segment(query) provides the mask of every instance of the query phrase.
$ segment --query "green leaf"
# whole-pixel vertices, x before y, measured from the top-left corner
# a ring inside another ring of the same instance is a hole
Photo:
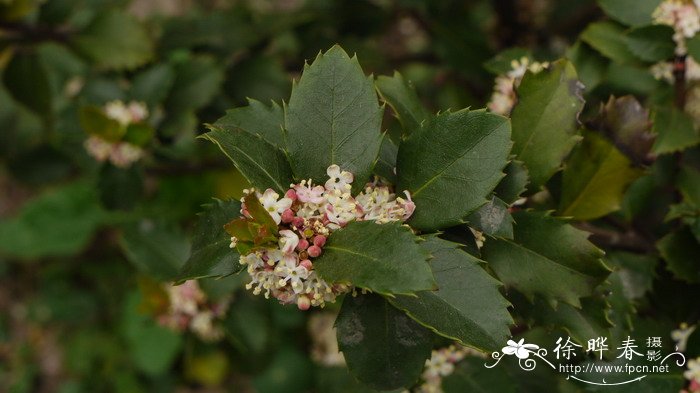
[[[395,71],[392,77],[384,76],[379,76],[376,81],[376,85],[381,97],[392,109],[402,125],[403,131],[403,135],[408,135],[420,129],[422,123],[430,117],[430,113],[425,108],[418,97],[412,84],[403,77],[399,72]]]
[[[700,35],[696,34],[691,38],[686,40],[686,44],[688,53],[696,62],[700,62]]]
[[[549,326],[555,328],[562,328],[566,330],[574,341],[585,346],[589,339],[599,337],[609,337],[612,324],[607,315],[610,306],[602,296],[597,295],[592,297],[588,297],[581,299],[581,304],[580,309],[564,303],[558,304],[555,309],[545,302],[537,298],[530,311],[530,316],[535,319],[537,326]]]
[[[143,147],[147,145],[153,138],[155,131],[149,124],[145,123],[133,123],[126,126],[126,131],[123,137],[123,141],[130,143],[134,145]]]
[[[621,26],[613,22],[607,21],[591,23],[580,35],[580,39],[588,44],[602,54],[616,62],[627,64],[634,64],[638,62],[637,57],[630,51],[628,43],[629,39],[625,34],[625,29]]]
[[[636,300],[640,299],[648,292],[652,290],[654,280],[656,276],[656,268],[658,264],[658,256],[651,255],[637,254],[621,251],[615,251],[606,255],[605,261],[616,268],[616,273],[620,278],[622,284],[625,297],[631,300]]]
[[[418,292],[415,297],[401,295],[388,299],[391,304],[404,311],[416,321],[443,336],[458,341],[462,344],[485,351],[499,349],[510,336],[509,325],[514,324],[507,309],[510,304],[499,292],[500,283],[486,272],[480,265],[482,261],[459,249],[459,245],[433,236],[420,245],[434,257],[429,261],[438,285],[439,290]]]
[[[351,222],[345,227],[332,233],[323,249],[323,254],[314,261],[314,267],[319,276],[330,282],[343,282],[381,294],[411,294],[417,291],[436,289],[435,279],[427,262],[428,254],[418,243],[420,239],[413,234],[410,229],[397,222],[378,224],[372,221]]]
[[[78,51],[101,67],[108,69],[133,69],[149,61],[153,55],[153,44],[144,26],[133,16],[121,10],[112,10],[98,15],[87,28],[80,32],[72,41],[73,47]]]
[[[268,211],[265,210],[255,193],[249,193],[244,198],[244,203],[249,217],[241,217],[233,220],[224,226],[225,231],[231,236],[236,237],[238,241],[236,247],[240,255],[246,255],[252,251],[277,243],[278,227]]]
[[[513,219],[509,211],[508,205],[503,201],[493,195],[489,201],[467,217],[466,221],[469,226],[493,237],[500,237],[512,239],[513,235]]]
[[[199,55],[175,65],[175,80],[165,103],[168,112],[175,113],[197,110],[209,104],[219,91],[224,80],[224,71],[221,64],[211,57]]]
[[[579,78],[588,92],[595,90],[604,79],[609,60],[590,47],[588,44],[584,43],[579,40],[567,50],[565,57],[571,61],[575,68]]]
[[[662,0],[598,0],[597,2],[606,14],[622,23],[632,26],[641,26],[650,24],[652,21],[651,15]]]
[[[282,194],[287,190],[293,181],[291,169],[284,153],[280,150],[267,142],[260,136],[252,134],[238,128],[234,128],[225,130],[214,126],[209,126],[210,131],[201,137],[216,144],[227,157],[233,162],[235,166],[255,188],[261,191],[270,188]]]
[[[68,256],[76,254],[86,247],[93,234],[104,221],[105,215],[99,204],[97,194],[93,185],[83,182],[77,182],[47,192],[27,202],[16,216],[0,221],[0,254],[29,259],[50,256]]]
[[[252,135],[258,135],[270,144],[280,149],[284,149],[284,137],[283,132],[284,114],[282,108],[273,101],[269,107],[256,100],[248,99],[249,106],[235,108],[227,111],[225,116],[217,120],[214,124],[215,127],[225,130],[228,130],[236,128],[247,132]]]
[[[382,390],[396,389],[402,387],[410,387],[418,378],[422,372],[425,360],[430,356],[432,344],[432,335],[429,330],[423,327],[403,313],[392,306],[382,297],[372,294],[346,297],[336,321],[337,335],[339,348],[343,353],[350,372],[360,381],[372,388]]]
[[[675,44],[673,40],[674,31],[672,27],[665,25],[651,25],[633,29],[626,33],[627,38],[626,40],[629,50],[640,59],[650,62],[656,62],[665,60],[674,56]]]
[[[379,105],[371,77],[366,77],[356,57],[350,58],[342,48],[336,45],[325,53],[319,54],[310,66],[306,66],[300,79],[293,87],[289,103],[285,108],[285,117],[286,141],[291,165],[296,178],[311,178],[317,183],[323,184],[327,178],[326,169],[334,163],[355,175],[353,190],[358,191],[363,188],[370,176],[381,145],[382,135],[380,131],[383,110]]]
[[[130,91],[130,96],[131,100],[143,102],[152,108],[164,101],[173,85],[175,78],[175,73],[172,66],[167,63],[161,63],[153,66],[145,70],[140,72],[134,77]]]
[[[540,212],[519,211],[512,215],[517,223],[514,227],[514,240],[498,239],[488,239],[481,250],[484,258],[503,283],[516,289],[532,299],[536,293],[542,295],[551,305],[561,301],[580,308],[579,298],[591,295],[594,288],[604,280],[610,272],[601,260],[603,252],[587,240],[588,234],[571,226],[564,221]]]
[[[260,307],[258,303],[249,296],[245,295],[237,298],[235,306],[230,308],[222,324],[228,338],[232,343],[241,353],[248,354],[259,354],[263,352],[269,344],[270,338],[275,337],[272,333],[272,325],[266,308]]]
[[[665,108],[659,108],[654,112],[653,119],[653,132],[656,133],[656,140],[652,148],[652,152],[657,155],[670,153],[680,151],[700,143],[700,135],[694,127],[692,118],[687,114],[674,107],[669,107]]]
[[[529,182],[529,175],[527,169],[522,162],[513,160],[509,162],[504,170],[505,176],[499,183],[494,191],[496,196],[508,204],[512,204],[519,199],[521,194],[525,191]]]
[[[178,276],[180,270],[190,255],[190,243],[184,234],[176,228],[149,220],[143,220],[139,223],[127,226],[123,230],[119,243],[127,259],[141,271],[161,281],[174,281]]]
[[[510,146],[510,128],[507,118],[481,110],[471,111],[465,109],[455,112],[444,112],[432,118],[417,132],[401,143],[397,161],[397,170],[398,178],[397,189],[409,191],[417,207],[409,222],[412,227],[424,231],[431,231],[461,223],[468,214],[474,211],[486,202],[486,198],[493,190],[503,176],[502,171],[506,164]]]
[[[511,117],[512,125],[513,152],[525,165],[529,171],[531,191],[537,191],[560,167],[563,159],[580,139],[576,134],[577,126],[577,117],[584,104],[581,94],[582,87],[570,62],[561,60],[555,63],[548,69],[537,74],[527,73],[517,90],[519,101],[515,106]]]
[[[700,208],[700,171],[684,164],[680,169],[676,181],[676,186],[683,197],[684,201],[693,205],[696,207]]]
[[[700,283],[700,261],[697,256],[700,255],[700,245],[691,232],[686,228],[679,231],[668,234],[657,243],[657,247],[662,257],[667,263],[667,269],[670,270],[677,279],[691,283]]]
[[[240,272],[243,268],[239,263],[239,254],[229,247],[230,243],[230,237],[224,229],[224,225],[234,218],[240,216],[240,202],[233,200],[224,201],[216,200],[211,204],[206,206],[205,211],[199,214],[199,219],[195,227],[192,243],[192,252],[189,258],[180,271],[178,281],[182,282],[187,280],[208,277],[221,277]]]
[[[22,52],[20,51],[13,56],[3,72],[3,81],[8,91],[14,99],[26,107],[40,116],[49,116],[53,110],[52,98],[53,94],[46,69],[38,54],[34,52]]]
[[[523,390],[522,383],[508,373],[506,367],[495,367],[487,370],[484,366],[484,359],[474,356],[468,356],[455,365],[455,371],[451,374],[444,377],[442,381],[441,391],[447,393],[484,392],[513,393],[527,391]]]
[[[584,135],[583,143],[576,148],[567,162],[563,175],[561,195],[558,211],[560,215],[571,217],[577,220],[588,220],[601,217],[619,209],[622,201],[623,195],[629,184],[641,175],[642,171],[631,166],[630,160],[626,157],[613,145],[595,132],[587,131]]]
[[[118,121],[107,117],[103,110],[101,108],[94,106],[85,106],[80,109],[79,118],[81,126],[87,134],[97,136],[108,141],[115,142],[120,141],[126,132],[126,127],[122,126]]]
[[[374,169],[375,174],[383,178],[391,184],[396,184],[397,179],[396,170],[396,163],[398,152],[398,147],[391,139],[388,135],[384,135],[378,159]]]
[[[632,94],[618,98],[611,96],[606,104],[602,107],[601,111],[600,126],[606,134],[615,144],[620,150],[628,156],[636,163],[642,163],[647,161],[649,153],[655,137],[655,135],[650,132],[652,124],[649,118],[649,111],[640,104]]]

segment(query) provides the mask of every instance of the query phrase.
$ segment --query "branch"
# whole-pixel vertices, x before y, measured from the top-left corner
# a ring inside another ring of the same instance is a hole
[[[578,228],[587,232],[591,233],[590,241],[602,248],[609,248],[631,251],[648,253],[654,251],[654,242],[649,240],[642,236],[634,230],[628,229],[623,232],[619,232],[614,230],[597,227],[587,222],[581,222],[574,225]]]
[[[0,21],[0,31],[6,33],[9,38],[19,41],[32,42],[53,41],[65,43],[69,41],[71,34],[69,30],[39,25],[31,25],[24,23],[5,21]]]

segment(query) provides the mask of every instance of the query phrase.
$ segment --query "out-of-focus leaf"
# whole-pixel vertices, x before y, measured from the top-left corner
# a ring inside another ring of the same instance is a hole
[[[638,62],[637,57],[630,51],[628,43],[629,39],[625,34],[625,29],[621,26],[613,22],[607,21],[591,23],[580,35],[580,39],[585,42],[605,56],[617,62],[625,64],[633,64]]]
[[[395,308],[380,296],[373,294],[346,296],[336,322],[337,334],[339,348],[343,353],[351,373],[360,381],[372,388],[382,390],[388,390],[411,386],[418,378],[423,368],[425,360],[430,356],[432,344],[432,333]]]
[[[500,283],[492,277],[479,265],[483,262],[458,248],[459,244],[440,239],[436,237],[430,237],[420,245],[433,255],[430,264],[438,285],[438,291],[423,291],[416,293],[416,297],[399,295],[388,299],[391,304],[404,311],[415,320],[439,334],[448,338],[456,340],[465,345],[483,350],[498,350],[510,335],[509,326],[514,323],[507,309],[510,304],[499,292]]]
[[[305,354],[291,347],[281,347],[275,354],[269,363],[268,368],[253,379],[253,385],[256,391],[262,393],[299,393],[308,392],[312,379],[312,365]]]
[[[527,169],[522,162],[514,160],[509,162],[504,170],[505,176],[499,183],[495,190],[496,196],[508,204],[514,203],[526,189],[529,182],[529,177]]]
[[[657,244],[657,248],[663,258],[667,263],[667,267],[674,275],[677,279],[691,283],[700,283],[700,260],[698,257],[700,254],[700,245],[690,231],[686,228],[679,231],[671,233],[662,238]]]
[[[412,84],[408,81],[399,73],[396,71],[392,77],[384,76],[379,76],[376,81],[377,88],[383,100],[390,105],[401,124],[403,129],[403,135],[408,135],[419,129],[421,125],[430,115],[423,105],[418,97]]]
[[[108,141],[115,142],[120,141],[126,132],[126,127],[122,126],[117,120],[107,117],[103,110],[101,108],[94,106],[85,106],[80,109],[79,117],[81,126],[88,134],[97,136]]]
[[[691,38],[686,40],[686,44],[688,53],[696,62],[700,62],[700,35],[696,34]]]
[[[508,374],[504,367],[496,367],[489,369],[484,368],[484,359],[474,356],[469,356],[456,364],[454,373],[443,378],[441,390],[447,393],[482,392],[515,393],[521,391],[522,385],[520,381]]]
[[[514,48],[510,48],[499,53],[495,56],[484,63],[484,68],[490,72],[497,75],[502,75],[507,73],[512,70],[512,62],[515,61],[521,62],[522,58],[532,59],[531,51],[525,48],[516,47]]]
[[[197,56],[179,63],[175,65],[175,80],[165,103],[166,108],[169,112],[176,113],[192,110],[196,110],[208,104],[212,100],[219,90],[224,78],[224,73],[220,64],[210,57],[201,56]]]
[[[203,385],[212,387],[219,386],[224,380],[229,373],[229,363],[228,358],[225,352],[221,350],[215,350],[202,354],[197,354],[186,358],[185,365],[185,374],[188,379]]]
[[[265,349],[273,336],[272,326],[269,317],[266,312],[265,308],[260,307],[250,296],[243,296],[236,299],[236,304],[229,310],[223,323],[223,326],[228,338],[238,350],[247,355],[261,354]]]
[[[248,106],[235,108],[227,111],[225,116],[219,119],[214,123],[214,127],[224,130],[239,129],[245,131],[250,134],[262,137],[265,141],[279,149],[284,149],[285,145],[283,131],[284,115],[283,110],[277,103],[273,102],[269,107],[258,101],[249,98]]]
[[[619,151],[609,142],[595,132],[587,131],[584,135],[583,143],[576,148],[567,162],[566,168],[563,173],[561,197],[558,210],[560,215],[573,217],[578,220],[588,220],[600,217],[619,209],[624,192],[629,184],[642,174],[640,170],[632,168],[630,160]]]
[[[123,141],[130,143],[134,145],[142,147],[147,145],[152,139],[155,131],[149,124],[143,123],[133,123],[129,124],[123,137]]]
[[[15,53],[3,73],[3,81],[7,89],[14,99],[34,112],[41,116],[50,116],[52,111],[52,90],[47,72],[38,54],[33,52],[20,52]]]
[[[626,94],[645,95],[649,95],[661,90],[664,86],[662,81],[655,79],[653,75],[649,72],[648,68],[634,65],[622,64],[615,62],[611,62],[608,67],[605,76],[605,87],[609,89],[611,93],[622,95]]]
[[[682,166],[679,171],[676,181],[676,186],[682,195],[684,200],[696,207],[700,208],[700,171],[689,166]]]
[[[374,169],[375,174],[385,179],[391,184],[396,184],[397,179],[396,172],[396,163],[398,152],[398,147],[391,139],[388,135],[385,135],[382,144],[377,162]]]
[[[610,272],[601,260],[603,252],[587,240],[588,234],[573,227],[565,221],[540,212],[519,211],[512,215],[517,224],[514,228],[514,240],[500,239],[488,239],[481,250],[484,258],[503,283],[516,289],[532,299],[536,293],[542,295],[551,305],[561,301],[580,308],[579,298],[591,295],[594,288],[604,280]],[[550,239],[557,239],[556,243]]]
[[[411,294],[417,291],[436,289],[435,279],[427,262],[428,253],[417,244],[421,240],[413,234],[410,229],[397,222],[378,224],[372,221],[352,222],[343,228],[332,233],[323,249],[323,254],[314,261],[314,267],[319,276],[330,282],[351,283],[358,287],[368,289],[379,294]]]
[[[581,299],[581,307],[577,308],[565,303],[559,304],[554,309],[544,301],[539,298],[537,298],[529,314],[536,322],[537,326],[549,326],[555,328],[564,328],[570,335],[574,341],[584,346],[589,339],[599,337],[609,337],[609,329],[613,326],[607,315],[607,311],[610,307],[602,296],[596,295]]]
[[[472,111],[465,109],[455,112],[444,112],[433,117],[419,130],[401,143],[397,160],[398,190],[408,190],[417,207],[409,222],[412,227],[426,232],[462,223],[467,215],[487,202],[487,198],[503,176],[502,171],[506,164],[510,146],[510,129],[508,120],[504,117],[481,110]]]
[[[582,88],[572,64],[567,61],[558,61],[549,68],[537,74],[527,73],[517,90],[519,101],[515,106],[511,117],[512,125],[513,152],[525,165],[529,171],[531,191],[537,191],[560,167],[563,159],[581,138],[576,134],[577,117],[583,106]]]
[[[665,25],[651,25],[633,29],[626,33],[627,38],[626,40],[628,47],[632,53],[644,61],[655,62],[666,60],[674,56],[675,44],[673,40],[674,31],[672,27]]]
[[[167,96],[174,82],[175,77],[175,73],[172,66],[166,62],[152,66],[145,70],[140,72],[135,76],[129,93],[131,100],[143,102],[147,104],[151,108],[161,103]]]
[[[356,192],[361,190],[370,176],[381,146],[382,136],[380,131],[382,114],[371,77],[365,75],[356,57],[350,58],[342,48],[336,45],[324,53],[318,55],[312,64],[306,66],[301,78],[293,87],[289,103],[285,109],[285,119],[286,139],[289,158],[295,177],[303,179],[311,178],[317,183],[323,184],[327,178],[326,169],[333,164],[337,164],[343,170],[353,173],[355,177],[352,189]]]
[[[100,226],[104,219],[104,213],[99,206],[98,198],[93,186],[85,182],[77,182],[47,192],[28,202],[15,217],[0,222],[0,254],[25,258],[38,258],[46,256],[65,256],[72,255],[82,250],[88,243],[96,229]]]
[[[163,281],[171,281],[176,279],[181,268],[190,254],[190,243],[182,232],[168,225],[147,220],[143,220],[139,223],[125,227],[119,242],[127,258],[141,271]]]
[[[235,250],[230,248],[230,237],[224,229],[224,225],[240,215],[240,202],[233,200],[225,201],[215,200],[212,204],[205,206],[205,211],[199,214],[199,219],[194,230],[192,252],[188,260],[181,270],[178,280],[194,279],[206,277],[217,277],[226,276],[241,271],[243,267],[239,264],[239,255]]]
[[[137,166],[132,166],[128,168],[118,168],[109,164],[104,164],[99,172],[98,189],[101,202],[106,208],[111,209],[129,210],[134,207],[143,193],[144,183],[142,170]]]
[[[700,143],[700,135],[694,127],[692,117],[674,107],[658,108],[653,115],[653,130],[656,134],[656,140],[652,148],[653,154],[665,154],[683,150]]]
[[[113,10],[99,14],[90,25],[73,38],[72,44],[78,51],[93,61],[100,67],[108,69],[132,69],[149,61],[153,55],[153,43],[144,26],[133,16],[121,10]]]
[[[635,97],[631,95],[616,98],[612,95],[606,104],[602,107],[601,112],[600,126],[620,150],[627,155],[636,163],[640,163],[646,161],[655,137],[655,135],[650,132],[652,124],[649,118],[649,111],[643,107]]]
[[[652,13],[662,0],[598,0],[597,2],[607,15],[627,25],[634,26],[641,26],[651,24],[651,17]]]
[[[469,226],[494,237],[500,237],[512,239],[513,235],[513,219],[508,209],[508,205],[502,200],[493,195],[489,201],[467,217],[466,221]]]
[[[628,299],[635,300],[642,298],[647,292],[651,291],[656,274],[655,271],[658,264],[658,257],[652,255],[634,254],[629,252],[617,251],[608,253],[605,260],[616,268],[616,273],[619,277],[623,286],[624,294]]]
[[[579,78],[588,92],[593,91],[604,79],[609,60],[593,49],[587,44],[578,40],[566,53],[566,58],[570,60],[574,65]]]

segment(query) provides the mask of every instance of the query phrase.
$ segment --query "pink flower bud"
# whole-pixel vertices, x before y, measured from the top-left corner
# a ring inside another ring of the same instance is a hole
[[[305,269],[309,271],[312,269],[313,265],[311,261],[307,259],[303,259],[299,264],[299,265],[304,267]]]
[[[281,216],[281,221],[284,223],[291,223],[295,216],[295,213],[290,209],[285,209]]]
[[[298,244],[297,246],[297,250],[300,251],[306,250],[309,246],[309,244],[308,240],[304,239],[301,239]]]
[[[314,237],[313,242],[314,245],[319,247],[323,247],[325,245],[326,241],[326,237],[322,235],[318,235]]]
[[[307,251],[310,257],[318,257],[321,253],[321,248],[315,245],[309,247]]]
[[[300,228],[304,225],[304,219],[301,217],[294,217],[292,221],[293,226]]]
[[[244,208],[241,212],[245,217],[250,218],[252,217],[248,211],[248,210]]]
[[[285,193],[285,197],[291,199],[292,201],[296,201],[298,197],[295,191],[296,190],[290,189]]]
[[[305,311],[309,309],[311,305],[308,297],[304,295],[302,295],[298,297],[297,301],[297,305],[300,310]]]

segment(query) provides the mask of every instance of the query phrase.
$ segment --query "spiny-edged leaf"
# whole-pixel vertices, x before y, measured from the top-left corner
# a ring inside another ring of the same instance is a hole
[[[484,63],[484,68],[495,75],[500,75],[505,74],[512,70],[512,61],[518,61],[519,63],[522,58],[526,58],[531,61],[533,60],[530,50],[522,47],[515,47],[504,50]]]
[[[508,205],[502,200],[495,196],[492,196],[489,201],[467,217],[466,221],[469,226],[491,236],[512,239],[513,235],[513,219],[509,211]]]
[[[637,58],[630,50],[628,44],[628,37],[624,34],[625,30],[622,26],[610,21],[604,21],[591,23],[580,35],[580,39],[585,42],[605,56],[617,62],[625,64],[633,64],[638,62]]]
[[[615,272],[620,278],[622,284],[625,297],[631,300],[637,300],[643,297],[645,293],[651,291],[656,274],[655,272],[659,261],[657,256],[653,255],[637,254],[621,251],[607,253],[605,260],[609,265],[615,268]]]
[[[528,170],[530,178],[530,189],[535,192],[559,169],[563,160],[580,138],[576,133],[577,117],[583,106],[584,101],[581,96],[582,87],[570,62],[562,60],[555,63],[548,69],[536,74],[526,73],[517,91],[519,99],[513,110],[511,118],[512,124],[513,153],[517,155],[518,160],[523,161]]]
[[[11,59],[5,68],[3,74],[3,81],[8,91],[14,99],[32,111],[41,116],[49,116],[52,109],[52,98],[53,94],[46,69],[39,55],[34,52],[17,52]]]
[[[119,243],[127,259],[141,271],[157,279],[164,281],[171,281],[177,279],[180,270],[187,260],[190,254],[190,244],[186,236],[178,229],[164,223],[144,220],[136,224],[128,225],[124,229]]]
[[[480,265],[482,261],[459,249],[459,245],[433,236],[420,245],[432,255],[430,265],[438,284],[438,290],[417,292],[415,296],[398,296],[388,299],[394,306],[405,311],[415,320],[439,334],[468,346],[486,351],[499,349],[510,335],[509,326],[514,323],[507,309],[510,304],[501,294],[498,288],[501,284],[487,273]]]
[[[653,12],[662,0],[597,0],[598,3],[608,16],[630,26],[641,26],[650,24],[652,21],[651,16]]]
[[[388,135],[385,134],[381,147],[377,162],[374,169],[375,174],[383,178],[391,184],[395,184],[397,180],[396,169],[396,163],[398,152],[398,147],[391,139]]]
[[[126,131],[123,137],[123,141],[130,143],[137,146],[144,146],[148,144],[152,139],[155,131],[149,124],[145,123],[133,123],[126,126]]]
[[[111,69],[131,69],[146,63],[153,56],[153,44],[145,28],[134,16],[119,10],[112,10],[98,15],[87,28],[82,31],[73,39],[72,43],[77,50],[101,67]]]
[[[628,185],[642,174],[641,170],[632,167],[629,159],[625,156],[612,144],[595,132],[587,131],[584,135],[583,143],[576,147],[568,161],[563,174],[561,197],[558,210],[560,215],[573,217],[578,220],[588,220],[600,217],[619,209],[625,191]]]
[[[503,175],[502,171],[506,164],[511,145],[510,140],[510,125],[507,118],[481,110],[472,111],[464,109],[456,112],[444,112],[433,117],[418,131],[400,144],[397,162],[398,190],[409,190],[417,207],[410,220],[410,225],[419,230],[430,231],[458,224],[468,215],[486,202],[486,198],[493,190]]]
[[[27,202],[16,216],[0,221],[0,254],[23,258],[37,258],[47,256],[69,256],[81,251],[88,243],[94,232],[101,224],[106,216],[100,207],[97,194],[94,185],[83,182],[78,182],[46,192]]]
[[[297,178],[311,178],[317,183],[324,183],[327,178],[326,171],[330,165],[337,164],[341,169],[354,173],[355,179],[353,190],[359,191],[369,178],[380,148],[382,135],[380,131],[382,116],[382,109],[379,105],[371,77],[366,77],[356,57],[350,58],[342,48],[336,45],[323,54],[319,54],[310,66],[306,65],[300,80],[294,84],[289,102],[285,109],[285,117],[286,143],[293,172]]]
[[[413,234],[410,229],[398,222],[378,224],[372,221],[350,222],[346,227],[332,233],[323,249],[323,254],[314,261],[314,267],[318,274],[327,281],[347,283],[382,294],[411,294],[418,291],[435,289],[436,285],[434,277],[427,262],[429,255],[418,243],[420,239]]]
[[[599,126],[621,151],[631,158],[635,163],[639,163],[647,161],[650,149],[654,141],[655,135],[650,132],[652,124],[649,118],[649,111],[641,105],[637,99],[631,95],[616,98],[612,95],[606,104],[602,108],[599,122]]]
[[[529,182],[529,177],[528,170],[521,161],[512,160],[504,169],[505,176],[499,183],[494,191],[496,196],[508,204],[512,204],[519,199],[521,194],[525,191]]]
[[[293,182],[291,169],[284,153],[279,149],[267,142],[258,135],[251,134],[243,130],[236,128],[225,130],[214,126],[210,126],[211,131],[203,135],[202,138],[209,140],[217,145],[228,158],[233,162],[236,167],[254,187],[262,191],[270,188],[280,193],[284,193]]]
[[[395,308],[380,296],[373,294],[346,297],[336,320],[337,337],[339,348],[343,353],[350,372],[360,381],[372,388],[382,390],[388,390],[411,386],[420,376],[426,359],[430,356],[433,336],[430,331],[411,319],[404,313]]]
[[[227,111],[225,116],[217,120],[214,124],[215,127],[225,130],[238,128],[254,135],[259,135],[270,144],[280,149],[284,149],[284,137],[282,129],[284,121],[284,115],[283,110],[278,104],[273,101],[269,107],[258,101],[249,98],[249,106],[235,108]]]
[[[674,31],[672,27],[665,25],[651,25],[633,29],[626,33],[628,47],[632,53],[644,61],[655,62],[662,61],[670,58],[674,55],[675,45],[673,38]]]
[[[530,298],[537,294],[541,295],[552,304],[562,301],[580,308],[579,298],[591,295],[595,287],[602,282],[610,272],[601,260],[603,252],[587,240],[588,234],[571,226],[565,221],[541,212],[520,211],[513,214],[516,224],[514,228],[514,240],[500,239],[488,239],[482,249],[482,255],[503,283],[515,288]]]
[[[240,216],[240,202],[233,200],[224,201],[216,200],[211,204],[206,206],[206,210],[199,214],[199,218],[194,230],[192,250],[190,257],[180,271],[178,281],[208,277],[222,277],[241,271],[243,267],[239,263],[239,254],[230,248],[230,237],[224,229],[224,225],[230,221],[232,217]]]
[[[377,88],[383,100],[391,107],[402,126],[404,135],[408,135],[419,129],[424,121],[430,117],[430,113],[425,109],[417,95],[410,81],[405,80],[399,72],[395,71],[392,77],[384,76],[379,76],[376,81]]]
[[[665,154],[683,150],[700,143],[700,135],[694,127],[692,118],[687,114],[674,107],[668,107],[666,108],[659,108],[654,112],[653,119],[653,130],[656,134],[656,140],[651,150],[655,154]]]
[[[667,267],[677,279],[691,283],[700,283],[700,260],[698,257],[700,254],[700,245],[697,240],[687,228],[668,234],[657,243],[657,248],[663,258],[667,263]]]
[[[632,320],[636,313],[636,309],[633,300],[627,296],[625,288],[624,278],[620,270],[615,270],[608,278],[599,290],[606,300],[610,307],[606,311],[607,319],[613,324],[610,328],[610,341],[619,343],[627,337],[634,328]]]
[[[585,346],[589,339],[599,337],[609,337],[609,330],[612,326],[611,322],[608,318],[607,311],[610,307],[603,297],[598,295],[581,299],[581,307],[577,308],[565,303],[558,304],[556,308],[552,308],[547,302],[538,297],[531,308],[529,314],[534,320],[538,326],[547,326],[564,328],[575,342]]]
[[[79,118],[81,126],[88,134],[97,136],[108,141],[115,142],[120,141],[126,132],[126,127],[122,126],[118,121],[107,117],[103,110],[101,108],[94,106],[81,107],[79,114]]]

